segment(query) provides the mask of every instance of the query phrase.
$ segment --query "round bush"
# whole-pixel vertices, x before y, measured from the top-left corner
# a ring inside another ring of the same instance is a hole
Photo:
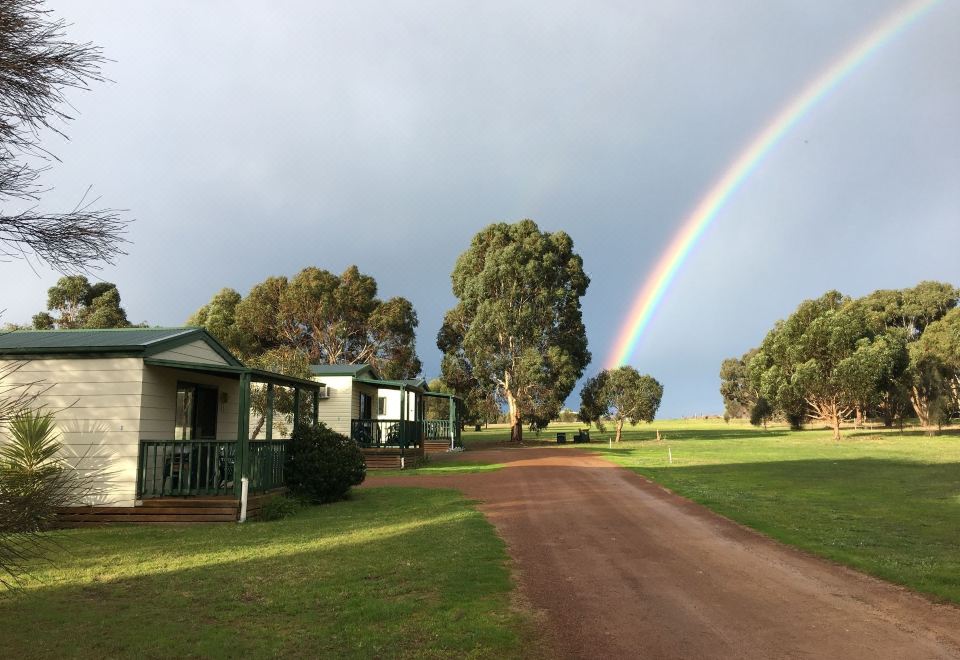
[[[355,443],[347,437],[332,430],[321,423],[315,426],[302,425],[292,436],[285,464],[285,477],[288,488],[294,495],[315,503],[327,503],[344,499],[348,494],[351,486],[358,485],[365,479],[366,467],[362,453]]]

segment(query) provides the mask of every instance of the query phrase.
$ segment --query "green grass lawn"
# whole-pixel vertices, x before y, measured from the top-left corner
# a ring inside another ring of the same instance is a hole
[[[960,436],[953,434],[929,437],[917,431],[845,430],[843,439],[836,443],[826,429],[792,432],[783,426],[760,430],[742,422],[725,423],[721,420],[661,420],[626,429],[625,442],[608,449],[609,430],[602,435],[593,430],[590,449],[728,517],[786,543],[932,595],[960,604]],[[509,439],[509,428],[496,427],[464,436],[468,448]],[[552,425],[541,433],[540,441],[554,445],[556,431],[573,431],[577,425]],[[525,443],[537,441],[536,435],[525,433]],[[661,430],[662,442],[655,441],[656,430]]]
[[[383,470],[372,471],[367,474],[373,474],[379,476],[397,476],[467,474],[494,471],[502,468],[505,464],[462,460],[458,454],[439,454],[431,457],[415,468]]]
[[[443,490],[376,488],[356,491],[350,501],[302,510],[284,521],[190,527],[125,527],[65,531],[59,536],[63,550],[52,564],[37,564],[23,592],[0,599],[0,657],[267,657],[519,657],[534,633],[530,617],[511,605],[512,584],[504,546],[489,523],[459,493]]]

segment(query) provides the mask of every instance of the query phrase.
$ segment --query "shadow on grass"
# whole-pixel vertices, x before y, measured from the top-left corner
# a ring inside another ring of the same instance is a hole
[[[218,540],[213,526],[179,528],[180,534],[128,533],[132,528],[81,531],[117,552],[97,567],[82,558],[66,557],[48,574],[51,583],[0,601],[0,657],[200,657],[251,656],[337,657],[412,656],[422,652],[435,657],[469,655],[479,645],[517,656],[518,618],[509,611],[510,576],[504,566],[505,550],[487,522],[456,492],[382,489],[364,494],[368,506],[361,522],[380,531],[351,543],[342,540],[350,532],[329,515],[308,516],[263,525],[223,526],[235,532]],[[388,503],[398,496],[421,499],[420,512],[408,508],[399,515]],[[195,553],[181,547],[206,543],[209,554],[199,566]],[[309,542],[329,534],[340,539],[330,545]],[[173,542],[159,557],[157,542],[165,537]],[[236,550],[236,556],[224,555],[220,550]]]

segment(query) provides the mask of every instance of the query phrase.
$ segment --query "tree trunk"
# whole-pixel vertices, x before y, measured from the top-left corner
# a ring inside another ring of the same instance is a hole
[[[833,438],[834,440],[838,441],[841,439],[840,432],[840,414],[835,410],[832,416]]]
[[[250,440],[256,440],[265,423],[265,415],[261,415],[257,423],[250,436]]]
[[[915,386],[911,388],[911,402],[918,418],[921,428],[929,427],[930,419],[930,403],[927,397]]]
[[[523,434],[521,415],[515,399],[508,389],[506,393],[511,429],[511,441],[521,443]]]
[[[857,429],[861,428],[863,424],[864,417],[862,409],[858,405],[855,410],[855,414],[854,427]]]
[[[624,419],[618,419],[616,427],[616,435],[615,440],[617,443],[621,442],[622,436],[622,430],[624,423]]]

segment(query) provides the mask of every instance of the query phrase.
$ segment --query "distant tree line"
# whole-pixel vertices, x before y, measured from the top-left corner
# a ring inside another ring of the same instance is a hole
[[[719,370],[726,417],[750,417],[752,422],[760,425],[776,414],[798,429],[807,421],[821,422],[832,428],[836,440],[840,438],[840,423],[851,420],[858,426],[868,417],[882,419],[887,428],[915,416],[922,427],[942,426],[960,411],[960,289],[948,283],[925,281],[912,288],[897,290],[879,290],[856,300],[834,290],[800,304],[793,314],[775,324],[759,347],[748,350],[742,357],[724,360]]]

